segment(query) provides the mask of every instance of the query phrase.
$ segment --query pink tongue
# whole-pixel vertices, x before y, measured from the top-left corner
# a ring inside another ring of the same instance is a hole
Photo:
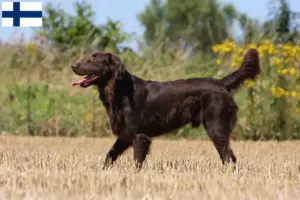
[[[87,78],[84,78],[76,82],[74,82],[73,81],[72,86],[75,86],[80,84],[88,80]]]

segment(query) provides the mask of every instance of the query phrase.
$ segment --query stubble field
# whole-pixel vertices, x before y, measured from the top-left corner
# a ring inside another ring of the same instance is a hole
[[[170,141],[157,139],[153,141],[151,153],[146,162],[142,171],[138,173],[134,170],[134,166],[131,149],[124,153],[111,169],[103,171],[102,166],[105,155],[114,141],[113,139],[75,138],[10,137],[2,136],[0,140],[0,199],[70,199],[74,200],[81,199],[141,199],[145,200],[176,199],[278,199],[300,199],[300,141],[282,142],[232,142],[232,147],[238,159],[238,164],[234,171],[232,166],[226,167],[222,166],[216,151],[210,141]]]

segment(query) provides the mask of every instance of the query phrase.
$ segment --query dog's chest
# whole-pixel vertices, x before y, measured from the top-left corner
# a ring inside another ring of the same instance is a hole
[[[111,129],[114,135],[118,136],[125,136],[128,134],[126,133],[134,132],[133,127],[135,126],[133,126],[137,121],[136,115],[128,97],[124,97],[123,99],[118,101],[119,102],[111,102],[107,99],[105,100],[106,104],[105,105],[107,114],[109,118],[110,124]]]

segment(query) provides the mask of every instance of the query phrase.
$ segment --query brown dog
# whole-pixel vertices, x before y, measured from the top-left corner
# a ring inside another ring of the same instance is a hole
[[[219,154],[223,164],[226,162],[236,162],[236,158],[229,144],[229,138],[231,131],[234,126],[236,121],[238,108],[231,94],[233,90],[238,89],[246,79],[254,79],[260,72],[258,52],[254,49],[249,49],[246,54],[243,62],[240,68],[231,74],[219,80],[211,78],[193,78],[185,80],[179,80],[163,82],[144,80],[135,76],[128,72],[119,57],[108,53],[95,53],[86,61],[79,62],[72,66],[72,69],[77,75],[86,76],[81,80],[72,84],[79,85],[84,88],[94,85],[98,88],[100,99],[104,105],[110,120],[112,131],[117,138],[116,142],[108,152],[104,165],[105,168],[112,164],[128,147],[133,146],[136,165],[140,169],[149,151],[151,141],[150,137],[158,136],[179,128],[189,123],[194,127],[198,127],[202,122],[208,135],[212,140]]]

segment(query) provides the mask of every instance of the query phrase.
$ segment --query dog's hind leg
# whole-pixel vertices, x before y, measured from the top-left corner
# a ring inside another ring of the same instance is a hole
[[[228,110],[227,106],[222,108],[213,106],[213,107],[208,108],[207,112],[204,115],[203,119],[203,123],[209,137],[210,137],[214,144],[219,154],[223,164],[228,163],[231,161],[236,164],[236,157],[230,147],[229,141],[231,132],[236,120],[236,110]]]
[[[151,140],[147,135],[141,134],[137,134],[139,135],[136,135],[133,141],[134,159],[136,163],[136,167],[140,170],[145,159],[150,150]]]
[[[230,149],[229,138],[230,132],[231,130],[226,127],[223,123],[219,121],[209,122],[205,121],[205,125],[207,132],[208,136],[210,137],[214,144],[219,154],[223,164],[231,162],[230,161],[230,160],[234,163],[236,163],[236,158],[231,148]]]
[[[114,144],[107,154],[104,164],[103,169],[105,169],[111,165],[113,164],[113,163],[117,158],[120,155],[130,146],[131,146],[132,143],[127,141],[122,140],[118,138],[115,142]]]

